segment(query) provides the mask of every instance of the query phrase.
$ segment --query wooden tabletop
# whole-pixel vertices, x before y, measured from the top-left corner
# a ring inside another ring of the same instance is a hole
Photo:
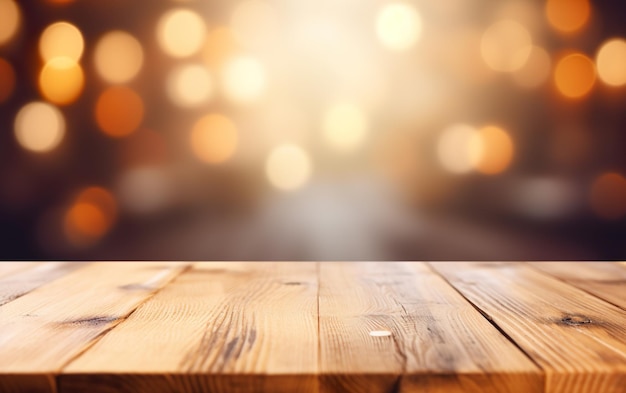
[[[316,392],[541,393],[626,393],[626,264],[605,262],[546,262],[541,263],[481,262],[339,262],[88,262],[1,262],[0,267],[0,393],[148,392],[152,393],[233,392],[303,393]]]

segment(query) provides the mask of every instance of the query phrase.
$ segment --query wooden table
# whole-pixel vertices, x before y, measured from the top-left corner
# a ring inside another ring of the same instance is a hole
[[[116,262],[102,263],[41,262],[0,263],[0,393],[148,392],[152,393],[197,392],[260,392],[283,393],[333,392],[526,393],[626,393],[626,266],[622,263],[520,263],[386,262],[382,263],[286,262]]]

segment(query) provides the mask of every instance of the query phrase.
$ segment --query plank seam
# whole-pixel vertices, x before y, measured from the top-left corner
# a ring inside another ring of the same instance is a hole
[[[432,262],[426,262],[426,266],[435,274],[440,277],[449,285],[467,302],[475,309],[501,334],[510,342],[534,364],[540,371],[544,378],[544,393],[546,390],[546,372],[543,367],[528,354],[516,341],[497,324],[489,314],[484,311],[470,300],[443,275],[441,274],[432,266]]]
[[[90,342],[86,345],[74,356],[67,361],[60,367],[59,371],[51,375],[54,379],[54,386],[53,393],[62,393],[60,386],[60,377],[64,374],[64,370],[72,363],[88,351],[107,334],[124,322],[144,304],[162,290],[164,289],[182,276],[182,275],[193,267],[193,263],[189,263],[181,269],[178,274],[177,274],[161,287],[153,291],[136,305],[127,315],[119,319],[111,326],[100,333]]]
[[[569,281],[549,272],[543,270],[534,266],[533,264],[529,264],[530,268],[543,275],[545,275],[555,279],[563,283],[586,293],[598,299],[603,302],[610,304],[622,310],[626,311],[626,308],[594,293],[591,292],[583,287]]]

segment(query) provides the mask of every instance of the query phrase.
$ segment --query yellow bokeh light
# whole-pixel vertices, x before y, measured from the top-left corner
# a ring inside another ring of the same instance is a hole
[[[471,126],[463,124],[455,124],[445,129],[442,133],[438,141],[437,150],[438,157],[441,164],[446,170],[452,173],[459,174],[470,172],[478,163],[483,153],[484,146],[480,141],[477,130]]]
[[[530,34],[526,28],[516,21],[505,19],[492,24],[484,33],[481,40],[481,53],[484,61],[491,69],[501,72],[513,72],[522,68],[527,62],[532,50],[532,39]]]
[[[588,94],[594,86],[596,79],[596,72],[593,62],[585,55],[578,53],[574,53],[565,56],[560,59],[556,65],[554,72],[554,80],[557,88],[565,97],[575,99],[580,98]]]
[[[591,6],[588,0],[547,0],[545,8],[546,16],[551,26],[558,31],[565,33],[572,33],[578,31],[586,24],[589,19],[591,11]]]
[[[420,16],[416,9],[411,5],[406,3],[392,3],[384,6],[380,11],[377,17],[376,26],[376,32],[379,40],[386,48],[396,51],[406,51],[415,45],[421,35],[422,27],[422,21]]]
[[[95,109],[95,118],[100,129],[109,136],[114,137],[123,137],[128,135],[135,131],[140,125],[143,119],[144,113],[144,106],[142,98],[134,91],[128,87],[120,86],[107,88],[98,98]]]
[[[308,181],[312,171],[312,165],[308,155],[301,147],[291,144],[285,144],[277,147],[272,150],[266,162],[265,170],[270,183],[276,188],[287,191],[297,189],[301,187]]]
[[[109,32],[99,39],[95,47],[94,60],[96,70],[101,77],[108,82],[113,83],[124,83],[133,79],[141,69],[144,57],[142,47],[139,41],[133,36],[126,32],[117,30]]]
[[[15,72],[11,64],[2,58],[0,58],[0,104],[8,100],[14,91],[16,83],[16,77]]]
[[[179,8],[168,11],[164,14],[159,21],[157,28],[157,40],[162,50],[171,56],[179,58],[191,56],[201,49],[206,33],[206,27],[204,21],[196,12],[183,8]]]
[[[207,102],[211,97],[213,89],[213,84],[211,76],[207,69],[200,65],[193,64],[180,67],[174,70],[169,76],[167,82],[167,93],[172,102],[181,107],[195,107]]]
[[[609,220],[614,220],[626,216],[626,178],[621,174],[614,172],[607,172],[597,177],[594,181],[591,188],[589,199],[592,210],[601,218]]]
[[[611,86],[623,86],[626,82],[626,40],[619,38],[612,38],[614,39],[607,40],[601,47],[596,56],[596,63],[598,75],[603,82]]]
[[[76,62],[81,58],[84,48],[84,42],[83,37],[79,29],[73,25],[67,22],[58,22],[48,26],[43,32],[39,41],[39,52],[45,63],[57,57],[66,57]]]
[[[361,109],[356,105],[349,103],[337,103],[328,108],[324,116],[322,127],[325,139],[330,146],[338,151],[347,152],[357,149],[363,142],[366,136],[368,125],[367,118]]]
[[[475,169],[479,172],[489,175],[494,175],[504,172],[511,164],[514,154],[514,145],[512,140],[508,133],[499,127],[492,126],[488,126],[480,129],[476,135],[472,137],[471,145],[472,157],[472,161],[475,161]]]
[[[551,59],[549,53],[544,49],[540,47],[534,46],[526,63],[522,68],[518,70],[513,74],[513,78],[516,84],[520,87],[530,89],[539,87],[546,82],[550,75],[551,67]]]
[[[84,75],[81,66],[72,59],[65,57],[56,57],[46,63],[41,72],[39,78],[39,88],[44,98],[53,103],[61,105],[66,105],[75,101],[82,92],[84,85]]]
[[[0,45],[4,44],[12,39],[16,33],[20,25],[21,19],[21,14],[18,5],[12,0],[0,0]]]
[[[267,83],[265,71],[260,62],[254,58],[246,56],[240,56],[230,60],[224,65],[223,74],[223,86],[225,95],[232,101],[238,103],[248,103],[256,100],[264,93]]]
[[[118,208],[116,199],[107,189],[96,186],[91,186],[80,191],[75,200],[66,212],[64,219],[64,228],[65,236],[72,245],[79,247],[89,246],[92,245],[105,235],[112,227],[116,221]]]
[[[33,102],[26,105],[19,110],[14,123],[14,128],[15,136],[19,144],[25,149],[39,153],[44,153],[52,150],[58,146],[64,137],[65,131],[65,121],[61,112],[55,107],[49,104],[41,102]]]
[[[206,38],[202,53],[203,59],[207,66],[215,68],[221,67],[226,60],[234,55],[237,50],[237,45],[233,33],[228,27],[221,26],[211,30]]]
[[[231,26],[235,37],[240,44],[250,47],[257,47],[265,43],[269,43],[276,32],[277,22],[275,12],[272,6],[264,1],[256,0],[250,0],[240,3],[235,9],[231,18]]]
[[[215,164],[226,161],[236,152],[238,141],[238,134],[237,129],[233,122],[225,116],[218,114],[209,114],[198,120],[193,127],[190,137],[191,148],[195,155],[200,159],[208,163]]]

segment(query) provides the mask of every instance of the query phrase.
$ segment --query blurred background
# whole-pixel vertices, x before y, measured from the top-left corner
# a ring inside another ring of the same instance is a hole
[[[626,254],[626,7],[622,1],[552,0],[226,0],[196,1],[0,0],[0,259],[186,259],[295,260],[624,259]]]

